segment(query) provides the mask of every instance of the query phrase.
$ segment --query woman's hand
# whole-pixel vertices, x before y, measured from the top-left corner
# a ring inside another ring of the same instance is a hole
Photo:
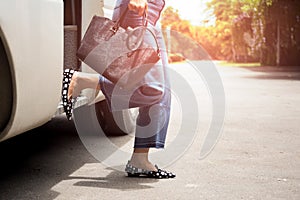
[[[148,4],[147,0],[130,0],[129,4],[128,5],[129,10],[131,10],[136,12],[140,15],[138,16],[143,16],[144,14],[145,13],[146,13],[148,8]]]

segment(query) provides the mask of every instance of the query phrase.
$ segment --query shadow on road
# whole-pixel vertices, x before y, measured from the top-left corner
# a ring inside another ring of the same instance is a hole
[[[133,178],[127,178],[129,177],[123,175],[125,173],[111,169],[112,170],[110,174],[105,177],[79,177],[73,176],[68,179],[72,179],[70,180],[78,179],[78,181],[73,185],[78,186],[88,187],[103,188],[114,189],[125,190],[142,189],[146,189],[153,188],[152,186],[146,185],[142,185],[144,184],[157,182],[158,180],[147,178],[137,178],[131,177]]]
[[[240,67],[247,70],[248,70],[252,72],[257,72],[260,74],[255,73],[255,75],[245,76],[245,78],[264,79],[284,80],[300,80],[300,68],[299,66],[291,67],[288,66],[284,67],[276,67],[268,66],[264,66],[262,67]]]
[[[45,125],[16,137],[0,143],[0,154],[1,158],[0,173],[0,199],[39,199],[48,200],[56,198],[59,193],[50,189],[62,181],[73,179],[79,179],[73,186],[84,187],[92,187],[118,189],[122,190],[131,189],[146,189],[151,186],[140,185],[146,183],[155,182],[155,180],[130,178],[126,177],[124,173],[112,170],[106,177],[76,177],[70,175],[87,163],[99,163],[96,159],[91,156],[82,144],[77,134],[74,124],[61,117],[57,117]]]

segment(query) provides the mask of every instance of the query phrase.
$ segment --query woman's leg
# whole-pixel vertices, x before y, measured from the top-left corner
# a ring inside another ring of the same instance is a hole
[[[156,34],[159,45],[161,52],[161,62],[158,64],[162,66],[161,76],[164,76],[164,92],[161,99],[157,102],[151,105],[146,106],[139,108],[139,115],[137,119],[137,124],[135,138],[134,150],[132,155],[132,159],[130,160],[130,164],[139,168],[156,171],[157,169],[149,162],[148,158],[149,152],[149,148],[164,148],[167,131],[169,123],[170,116],[171,94],[169,79],[167,72],[168,63],[168,59],[164,41],[162,34],[159,28],[156,28]]]
[[[151,171],[155,171],[157,170],[154,165],[150,162],[148,158],[149,152],[149,147],[163,148],[167,131],[168,124],[169,120],[170,108],[170,92],[164,92],[163,98],[161,98],[154,94],[152,94],[154,97],[148,103],[146,99],[151,99],[151,93],[147,93],[148,97],[138,89],[133,95],[134,103],[135,105],[140,104],[145,105],[139,108],[139,115],[137,121],[136,135],[135,140],[134,149],[130,160],[130,164],[136,167],[147,170]],[[75,97],[79,95],[82,90],[88,88],[100,90],[99,78],[99,74],[95,74],[79,72],[75,72],[72,78],[69,88],[68,93],[68,97]],[[111,82],[107,81],[106,88],[110,88],[114,86]],[[104,90],[105,94],[108,95],[107,93],[113,90]],[[151,105],[152,101],[158,102]],[[149,106],[145,106],[146,102]],[[147,125],[151,124],[151,126]]]
[[[88,88],[99,90],[100,90],[99,79],[99,74],[95,74],[79,72],[74,72],[74,76],[73,74],[69,87],[68,92],[68,99],[70,100],[72,97],[75,98],[79,95],[82,90]]]
[[[151,171],[155,171],[157,170],[149,160],[148,161],[149,148],[134,148],[134,150],[131,157],[130,162],[130,164],[138,168],[145,169]]]
[[[130,164],[136,167],[152,171],[156,171],[157,170],[154,166],[148,159],[149,148],[164,148],[167,131],[170,117],[170,112],[171,94],[169,90],[166,90],[163,97],[159,103],[149,106],[141,107],[139,110],[139,115],[136,122],[137,126],[136,129],[134,145],[134,150],[131,159],[129,163]]]

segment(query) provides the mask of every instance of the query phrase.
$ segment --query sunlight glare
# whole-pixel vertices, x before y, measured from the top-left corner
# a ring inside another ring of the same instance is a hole
[[[211,15],[211,12],[205,10],[207,9],[206,3],[210,1],[211,0],[190,0],[186,1],[180,0],[165,0],[166,2],[166,7],[171,6],[175,9],[177,9],[179,13],[181,18],[184,19],[188,20],[194,25],[199,25],[203,24],[204,20],[209,21],[210,21],[214,19],[210,19]]]

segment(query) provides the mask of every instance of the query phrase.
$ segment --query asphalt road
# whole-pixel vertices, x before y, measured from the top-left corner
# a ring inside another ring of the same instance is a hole
[[[58,199],[84,199],[88,200],[99,199],[206,199],[300,199],[300,70],[271,68],[259,69],[224,67],[218,67],[225,88],[226,100],[226,117],[221,138],[210,155],[204,159],[200,160],[199,155],[204,136],[209,126],[211,113],[208,99],[205,95],[199,96],[200,124],[198,132],[191,145],[182,156],[166,167],[177,174],[177,178],[170,180],[156,180],[144,178],[127,178],[123,172],[115,170],[100,163],[87,151],[79,138],[73,123],[68,121],[62,116],[55,118],[50,122],[41,127],[4,142],[0,143],[0,200],[25,200],[39,199],[43,200]],[[172,143],[180,121],[178,106],[174,100],[171,121],[167,144]],[[123,148],[124,143],[131,145],[132,137],[110,138],[116,144]],[[197,89],[202,84],[192,79],[191,84]],[[200,95],[202,91],[195,92]],[[177,64],[177,68],[183,67]]]

